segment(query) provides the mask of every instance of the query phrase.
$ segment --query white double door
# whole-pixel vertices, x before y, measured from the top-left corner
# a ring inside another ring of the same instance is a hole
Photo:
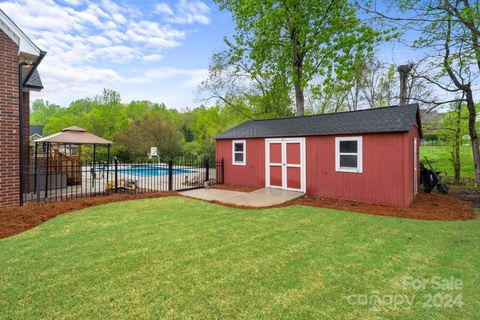
[[[287,190],[305,192],[306,187],[305,156],[305,138],[277,138],[273,139],[265,139],[266,153],[265,152],[266,164],[266,187],[277,188]]]

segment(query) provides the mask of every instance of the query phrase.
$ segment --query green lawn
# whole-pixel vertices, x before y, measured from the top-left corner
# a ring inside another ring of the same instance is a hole
[[[59,216],[27,232],[0,241],[0,319],[117,318],[188,318],[203,319],[212,318],[275,319],[279,318],[410,319],[474,319],[480,309],[480,219],[463,222],[440,222],[399,219],[300,206],[263,210],[239,210],[179,197],[163,198],[114,203]],[[444,291],[427,284],[425,290],[415,290],[402,284],[405,276],[420,279],[455,279],[463,283],[463,287]],[[389,302],[391,297],[415,298],[411,307],[404,303],[395,308]],[[438,298],[448,304],[448,295],[462,298],[463,306],[445,307]],[[383,302],[364,304],[362,296],[379,295]],[[429,294],[437,294],[436,304],[428,304]]]
[[[441,171],[444,176],[453,177],[454,173],[453,166],[451,160],[451,147],[445,146],[421,146],[420,151],[420,160],[423,161],[425,156],[428,158],[432,165],[436,170]],[[474,169],[472,151],[471,146],[462,146],[460,155],[461,159],[461,177],[468,178],[474,178]]]

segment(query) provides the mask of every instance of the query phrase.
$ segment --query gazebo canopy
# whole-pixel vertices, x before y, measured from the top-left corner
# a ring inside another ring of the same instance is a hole
[[[113,144],[113,142],[97,136],[88,132],[84,129],[77,126],[73,126],[64,129],[60,132],[35,140],[35,142],[42,143],[42,142],[49,143],[79,144],[89,144],[108,145]]]

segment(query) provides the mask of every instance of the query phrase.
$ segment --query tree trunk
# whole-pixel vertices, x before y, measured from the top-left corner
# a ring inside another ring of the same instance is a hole
[[[292,57],[293,79],[295,92],[296,112],[296,117],[304,116],[304,89],[302,84],[303,76],[303,55],[300,50],[300,45],[297,33],[297,29],[293,26],[289,26],[289,35],[290,41],[292,48]]]
[[[296,109],[296,115],[297,117],[304,116],[304,92],[301,84],[299,80],[295,80],[294,85],[295,89]]]
[[[358,75],[356,80],[355,78],[355,86],[353,106],[353,111],[357,111],[358,109],[358,104],[360,88],[360,81],[358,79]]]
[[[456,107],[456,111],[454,139],[452,155],[453,164],[454,168],[454,180],[456,185],[460,185],[460,180],[461,164],[460,157],[461,135],[461,102],[459,102]]]
[[[473,154],[474,166],[477,189],[480,190],[480,153],[478,137],[475,124],[476,118],[476,113],[475,106],[473,98],[473,94],[470,86],[466,92],[467,108],[469,112],[469,133],[470,135]]]
[[[408,88],[408,84],[407,82],[409,74],[412,68],[411,64],[407,65],[400,65],[397,69],[400,75],[400,100],[399,105],[404,105],[408,104],[409,99],[408,92],[409,92]]]
[[[456,185],[460,185],[461,164],[460,161],[460,145],[457,143],[454,148],[454,153],[453,157],[454,165],[454,181]]]

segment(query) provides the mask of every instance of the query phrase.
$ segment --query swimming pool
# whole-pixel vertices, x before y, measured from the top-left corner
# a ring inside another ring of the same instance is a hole
[[[144,177],[161,176],[168,176],[168,165],[151,165],[147,164],[141,165],[136,165],[120,164],[117,171],[120,174],[124,174],[128,175]],[[173,168],[173,174],[195,173],[199,170],[189,169]],[[108,170],[106,166],[100,166],[96,168],[99,171],[104,171]],[[112,165],[109,169],[110,172],[114,172],[114,166]]]

